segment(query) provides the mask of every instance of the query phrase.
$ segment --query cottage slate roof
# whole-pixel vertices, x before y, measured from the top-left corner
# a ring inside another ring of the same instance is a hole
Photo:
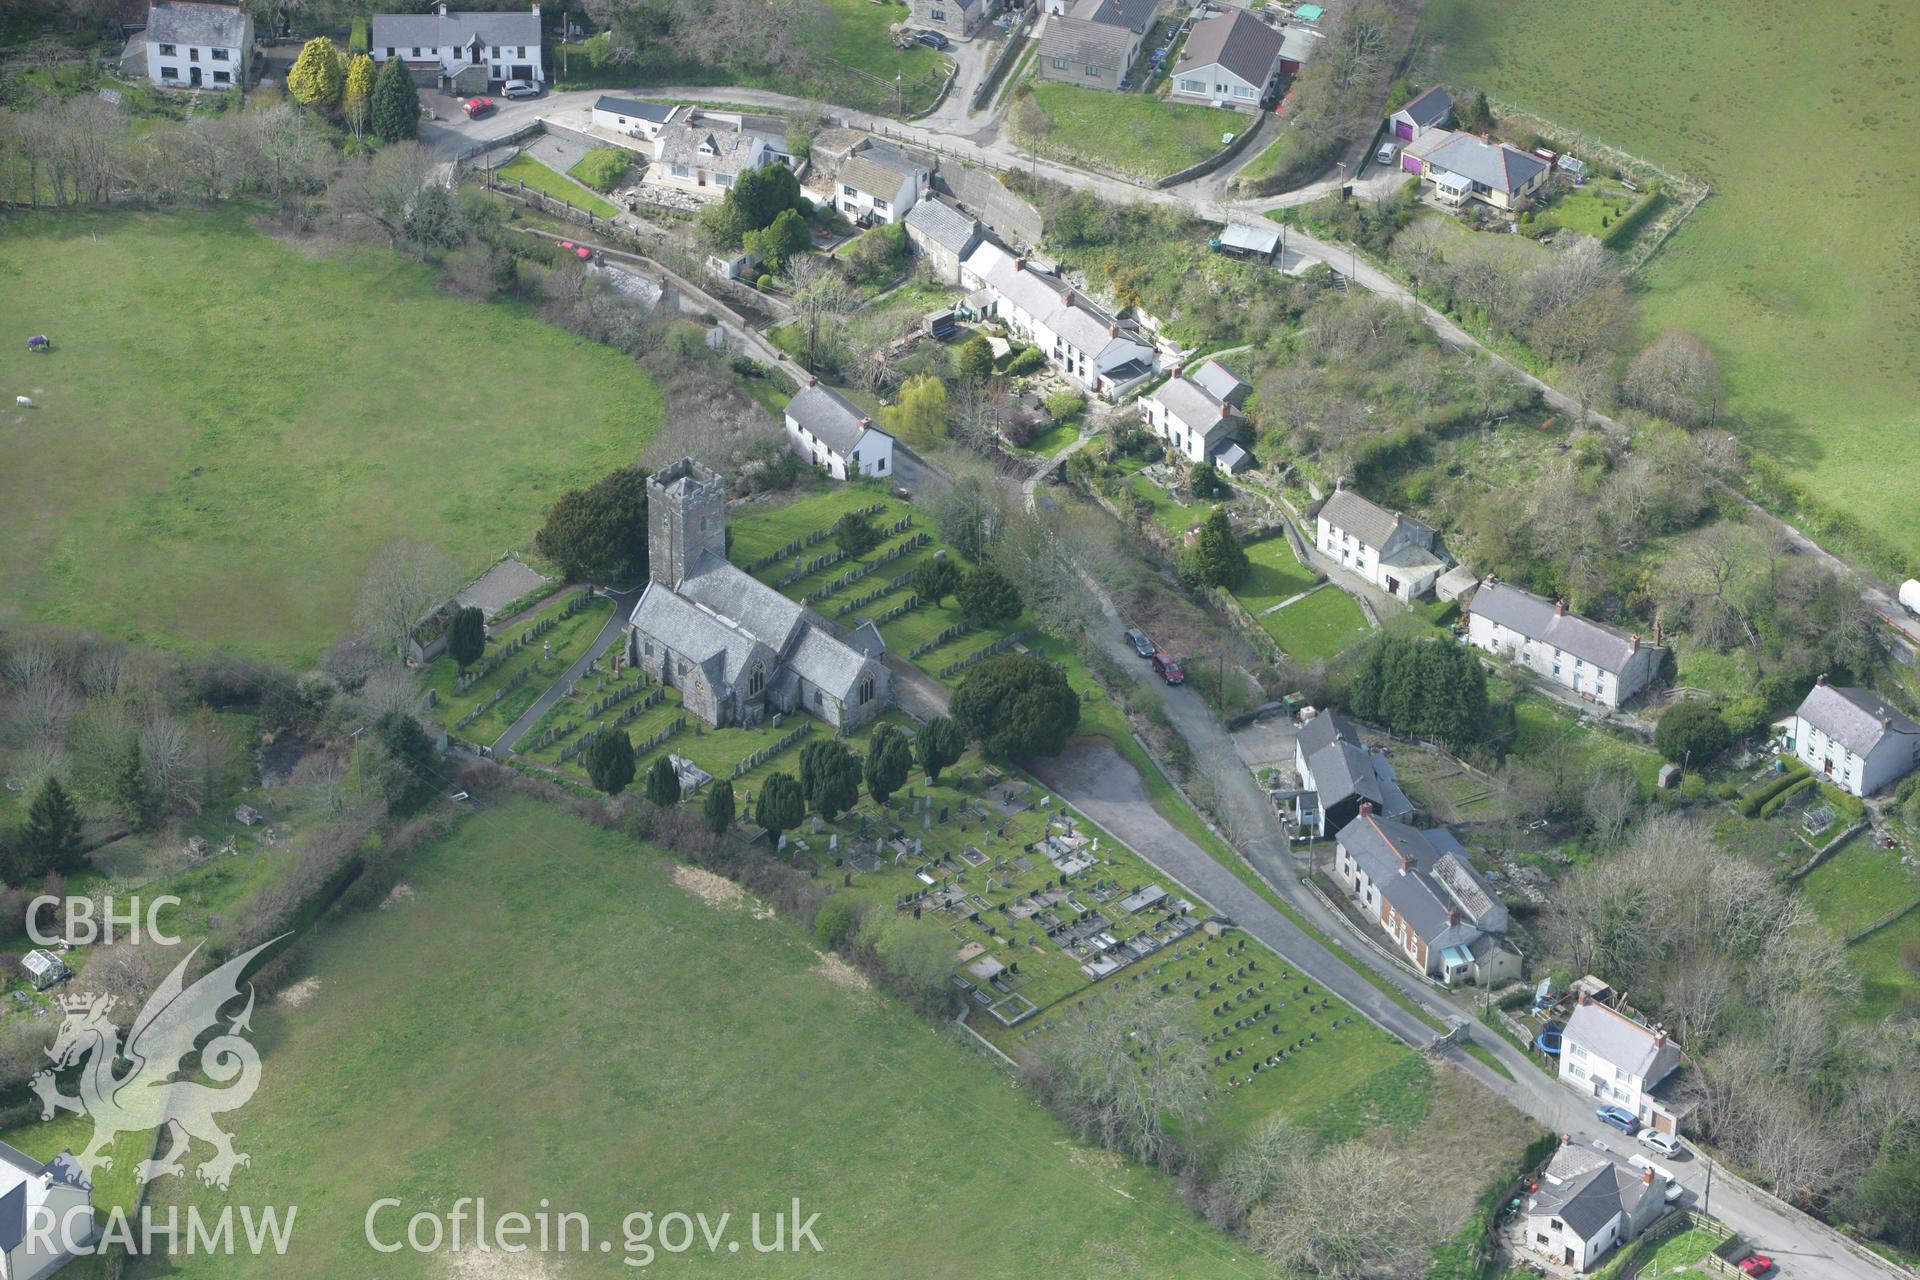
[[[1283,43],[1282,33],[1244,10],[1235,9],[1225,14],[1202,19],[1191,26],[1181,57],[1173,71],[1175,77],[1216,64],[1254,88],[1263,88],[1271,76]]]
[[[1068,10],[1068,16],[1079,20],[1141,32],[1145,31],[1152,21],[1158,6],[1158,0],[1079,0]]]
[[[837,392],[821,383],[805,386],[791,398],[786,407],[786,414],[842,459],[853,451],[867,430],[879,431],[859,408]]]
[[[1352,795],[1373,802],[1377,808],[1383,807],[1386,798],[1372,764],[1371,754],[1362,746],[1340,739],[1307,757],[1307,766],[1312,775],[1315,790],[1321,798],[1324,807],[1330,799],[1334,804]]]
[[[1870,689],[1817,683],[1799,705],[1796,715],[1857,755],[1865,758],[1891,733],[1920,736],[1920,724],[1891,706]]]
[[[674,105],[648,102],[614,95],[602,95],[594,102],[594,110],[611,112],[622,116],[664,124],[669,121],[677,109]]]
[[[940,246],[958,255],[964,255],[980,233],[980,223],[954,206],[940,199],[929,197],[916,202],[905,218],[906,225]]]
[[[844,702],[852,698],[856,682],[868,663],[867,657],[855,649],[830,635],[821,627],[809,625],[803,631],[787,663],[795,673]]]
[[[1542,1185],[1527,1209],[1531,1216],[1559,1218],[1584,1241],[1590,1241],[1616,1217],[1631,1219],[1647,1194],[1665,1194],[1647,1182],[1643,1172],[1606,1160],[1599,1165],[1556,1184]]]
[[[247,11],[238,5],[193,2],[189,0],[155,0],[148,12],[147,35],[149,42],[194,46],[240,48],[246,41]]]
[[[1489,577],[1475,594],[1468,608],[1469,614],[1480,616],[1534,640],[1550,645],[1611,673],[1622,672],[1635,653],[1637,642],[1631,632],[1569,612],[1555,615],[1555,601]]]
[[[1428,128],[1417,138],[1406,143],[1403,149],[1403,155],[1412,158],[1423,159],[1442,148],[1457,135],[1454,131],[1439,127]]]
[[[1631,1017],[1596,1001],[1590,1000],[1576,1005],[1563,1030],[1564,1040],[1581,1045],[1629,1074],[1646,1077],[1655,1064],[1660,1048],[1656,1033]]]
[[[1432,86],[1416,96],[1394,114],[1406,116],[1423,130],[1441,125],[1452,111],[1452,99],[1444,89],[1438,86]]]
[[[1217,465],[1231,475],[1237,473],[1253,461],[1252,455],[1237,443],[1228,443],[1216,456]]]
[[[443,15],[436,11],[422,14],[375,14],[372,21],[371,46],[377,48],[463,48],[475,41],[488,46],[531,47],[537,54],[541,43],[541,22],[539,14],[530,12],[470,12],[450,11]]]
[[[675,652],[700,665],[719,692],[738,678],[762,643],[737,622],[717,615],[656,581],[646,587],[630,618],[631,626]]]
[[[1465,849],[1447,828],[1420,830],[1386,815],[1360,814],[1337,833],[1336,839],[1399,912],[1430,946],[1460,945],[1472,949],[1480,933],[1505,930],[1508,920],[1503,906],[1471,867]],[[1461,926],[1451,923],[1449,913],[1457,908],[1463,918]]]
[[[1386,546],[1396,531],[1403,526],[1416,533],[1416,540],[1430,540],[1433,532],[1430,527],[1405,515],[1382,508],[1352,490],[1340,489],[1327,499],[1319,514],[1330,524],[1354,536],[1366,545],[1377,549]]]
[[[1187,376],[1216,401],[1223,401],[1238,408],[1251,392],[1251,388],[1215,359],[1208,359]]]
[[[1220,238],[1221,245],[1226,248],[1271,255],[1279,248],[1281,231],[1276,227],[1261,228],[1238,223],[1228,223]]]
[[[1154,367],[1155,352],[1151,346],[1134,338],[1127,330],[1122,329],[1120,336],[1110,337],[1106,345],[1097,352],[1094,359],[1094,366],[1099,374],[1113,376],[1140,377],[1151,373]]]
[[[1489,143],[1469,134],[1457,132],[1452,134],[1437,148],[1424,153],[1427,163],[1466,178],[1479,185],[1510,194],[1547,169],[1546,163],[1535,156],[1504,144]]]
[[[1124,71],[1123,63],[1128,59],[1135,40],[1135,33],[1125,26],[1106,24],[1090,20],[1075,20],[1069,16],[1056,14],[1048,17],[1038,56],[1044,59],[1066,59],[1072,69],[1090,66]]]
[[[1360,740],[1358,730],[1350,720],[1331,708],[1320,712],[1300,727],[1296,739],[1304,758],[1310,759],[1318,751],[1337,739],[1359,744]]]
[[[1237,419],[1231,408],[1211,395],[1193,379],[1185,376],[1168,380],[1153,393],[1153,399],[1165,408],[1166,412],[1189,431],[1208,436],[1236,425]]]
[[[707,608],[772,648],[777,655],[785,652],[806,620],[807,609],[708,550],[698,557],[676,589],[680,595]]]
[[[694,122],[671,122],[661,130],[656,143],[657,159],[663,163],[674,163],[723,172],[742,172],[755,166],[760,137],[733,126],[710,124],[697,118]]]
[[[925,166],[916,164],[903,154],[892,148],[869,147],[855,153],[842,163],[837,175],[837,181],[858,191],[892,201],[904,183],[925,171]]]

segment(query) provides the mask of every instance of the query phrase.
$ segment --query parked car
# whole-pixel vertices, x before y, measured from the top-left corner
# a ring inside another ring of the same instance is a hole
[[[1754,1253],[1749,1255],[1736,1264],[1739,1270],[1744,1274],[1750,1276],[1763,1276],[1773,1269],[1774,1262],[1768,1255]]]
[[[1635,1134],[1640,1128],[1639,1122],[1632,1112],[1618,1106],[1606,1105],[1597,1109],[1595,1114],[1604,1122],[1630,1135]]]
[[[1397,151],[1397,144],[1389,142],[1381,145],[1374,158],[1376,163],[1381,166],[1386,166],[1392,163]]]
[[[1638,1141],[1668,1157],[1679,1155],[1684,1151],[1682,1144],[1674,1136],[1655,1129],[1647,1128],[1638,1133]]]
[[[539,83],[527,80],[515,79],[506,81],[502,89],[503,95],[510,99],[529,98],[539,97],[541,90]]]
[[[1167,685],[1178,685],[1184,683],[1184,674],[1176,661],[1166,654],[1156,652],[1151,659],[1154,671],[1160,676]]]
[[[944,34],[928,30],[923,30],[916,33],[915,38],[918,42],[931,48],[944,51],[949,47],[950,42]]]
[[[469,119],[479,119],[492,112],[496,109],[496,105],[492,99],[484,97],[476,97],[464,103],[462,109]]]
[[[1142,658],[1152,659],[1157,651],[1156,647],[1142,630],[1135,628],[1127,631],[1124,636],[1128,642]]]

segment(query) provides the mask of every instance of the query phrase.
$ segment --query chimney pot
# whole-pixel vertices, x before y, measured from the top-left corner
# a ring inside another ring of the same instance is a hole
[[[1232,411],[1232,407],[1230,403],[1222,402],[1220,406],[1220,412],[1219,416],[1223,419],[1229,417]]]
[[[1663,1047],[1667,1038],[1667,1034],[1664,1029],[1657,1032],[1655,1036],[1656,1047]]]
[[[860,420],[860,426],[863,428],[868,428],[872,426],[872,419],[867,416],[862,416]]]
[[[1370,815],[1373,811],[1373,804],[1369,801],[1363,801],[1359,806],[1358,812],[1363,815]]]
[[[1631,652],[1638,652],[1640,648],[1640,635],[1636,632],[1631,634],[1629,647]]]
[[[1584,1006],[1590,1003],[1590,998],[1587,992],[1582,992],[1579,997],[1579,1004]]]
[[[1117,324],[1110,324],[1108,327],[1110,338],[1117,338],[1119,334],[1119,330]]]

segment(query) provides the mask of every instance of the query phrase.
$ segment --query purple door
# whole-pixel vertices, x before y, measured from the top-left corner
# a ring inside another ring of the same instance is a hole
[[[1401,168],[1407,172],[1417,174],[1423,170],[1419,159],[1402,152],[1401,159]]]
[[[1395,136],[1404,141],[1413,139],[1413,124],[1409,121],[1397,119],[1394,123]]]

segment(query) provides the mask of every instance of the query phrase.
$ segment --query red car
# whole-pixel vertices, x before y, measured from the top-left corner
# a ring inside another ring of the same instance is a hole
[[[496,110],[496,105],[492,99],[484,97],[477,97],[467,101],[462,108],[465,114],[471,119],[478,119]]]
[[[1737,1265],[1738,1269],[1745,1275],[1752,1276],[1762,1276],[1771,1271],[1774,1265],[1773,1260],[1767,1255],[1754,1253],[1741,1260]]]
[[[1152,667],[1167,685],[1178,685],[1184,683],[1184,674],[1175,660],[1165,653],[1155,653],[1151,660]]]

